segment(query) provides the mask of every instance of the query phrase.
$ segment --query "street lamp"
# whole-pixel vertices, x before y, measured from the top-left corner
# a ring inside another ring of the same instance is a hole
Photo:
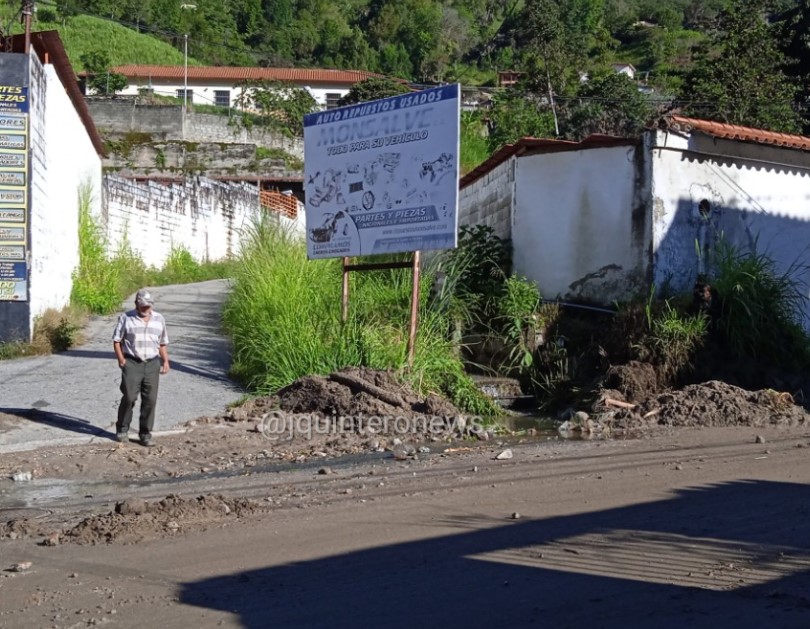
[[[182,126],[182,139],[185,140],[186,117],[188,101],[188,35],[187,31],[184,35],[184,78],[183,101]],[[187,10],[185,9],[196,10],[196,4],[186,3],[185,2],[180,5],[181,10]]]

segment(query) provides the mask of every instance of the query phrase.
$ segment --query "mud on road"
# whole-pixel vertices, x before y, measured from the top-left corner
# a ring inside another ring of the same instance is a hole
[[[22,531],[0,542],[4,566],[0,566],[0,626],[37,627],[133,626],[160,622],[161,626],[298,627],[412,626],[415,613],[443,626],[733,627],[806,627],[810,621],[810,520],[808,514],[810,431],[805,427],[663,428],[640,439],[509,443],[477,442],[474,449],[442,444],[442,449],[397,461],[391,452],[274,465],[265,469],[126,483],[76,484],[78,491],[61,502],[51,497],[43,516],[29,521],[42,529]],[[132,444],[117,451],[158,459],[167,455]],[[508,446],[513,458],[496,458]],[[203,431],[226,430],[205,425]],[[183,449],[168,455],[180,459]]]
[[[0,467],[0,626],[45,627],[129,626],[158,623],[164,626],[300,627],[413,626],[414,614],[396,612],[418,603],[419,614],[442,626],[718,627],[810,627],[810,495],[810,429],[805,411],[775,391],[748,392],[716,381],[630,403],[624,391],[607,391],[591,417],[611,429],[577,440],[469,429],[474,425],[453,423],[444,435],[418,430],[407,436],[357,421],[341,424],[342,432],[301,430],[315,416],[333,428],[338,417],[397,414],[415,421],[429,411],[442,418],[458,411],[439,399],[420,397],[386,374],[358,370],[301,380],[274,397],[255,399],[222,413],[188,422],[181,433],[162,435],[153,449],[99,438],[86,445],[54,446],[3,455]],[[268,417],[285,417],[285,435],[266,430]]]

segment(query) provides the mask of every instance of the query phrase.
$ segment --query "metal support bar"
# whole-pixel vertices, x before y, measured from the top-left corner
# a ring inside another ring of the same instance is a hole
[[[411,268],[413,277],[409,331],[407,346],[408,367],[413,368],[415,345],[418,322],[420,283],[420,252],[415,250],[411,261],[403,262],[350,264],[350,257],[343,257],[342,284],[341,318],[344,323],[348,320],[349,288],[349,272],[354,271],[367,271]]]
[[[408,346],[407,351],[409,368],[413,367],[415,351],[415,343],[417,330],[420,284],[420,251],[415,251],[413,255],[413,279],[411,303],[411,316],[409,329]]]

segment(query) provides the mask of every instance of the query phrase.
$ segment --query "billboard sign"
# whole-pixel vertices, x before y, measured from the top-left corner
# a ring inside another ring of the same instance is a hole
[[[305,197],[308,258],[320,258],[354,256],[453,248],[457,245],[459,156],[459,86],[454,84],[403,95],[310,114],[304,120],[305,168]]]
[[[10,111],[22,113],[27,113],[29,109],[28,87],[13,85],[0,85],[0,112],[5,112]]]
[[[23,113],[6,111],[0,97],[0,301],[26,301],[28,297],[28,258],[27,254],[28,236],[28,117]],[[0,86],[0,96],[25,93]]]

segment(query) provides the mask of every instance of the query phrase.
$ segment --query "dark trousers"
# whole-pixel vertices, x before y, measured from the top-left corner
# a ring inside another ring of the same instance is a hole
[[[134,406],[140,393],[141,399],[139,422],[139,435],[143,436],[151,434],[154,422],[160,375],[160,359],[156,358],[147,362],[138,362],[134,359],[128,358],[122,370],[122,378],[120,388],[122,395],[118,411],[118,420],[116,426],[116,433],[123,433],[128,432],[133,415]]]

